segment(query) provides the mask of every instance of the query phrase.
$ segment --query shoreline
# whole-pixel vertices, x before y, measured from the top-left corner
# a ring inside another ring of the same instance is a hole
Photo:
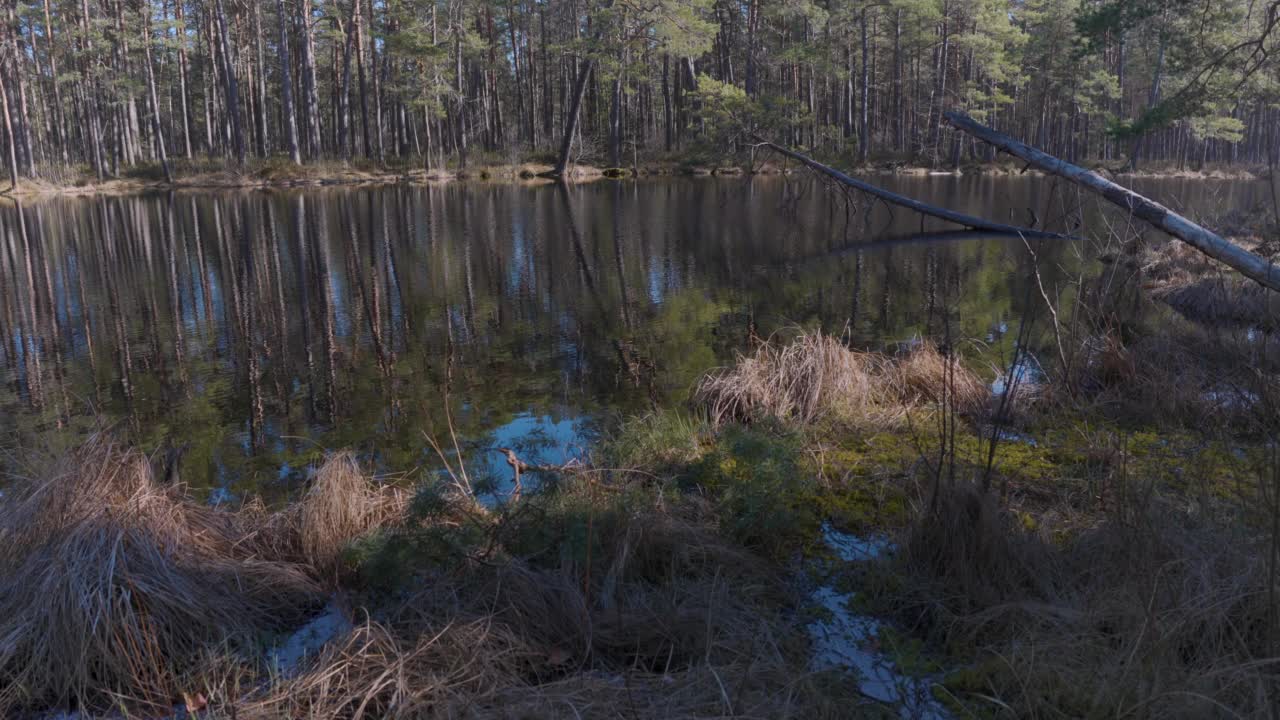
[[[463,170],[407,168],[361,168],[356,166],[325,163],[304,166],[252,165],[241,169],[223,168],[177,175],[173,182],[139,177],[118,177],[99,182],[84,177],[72,183],[31,180],[21,181],[17,188],[0,189],[0,197],[14,199],[93,196],[120,196],[170,191],[201,191],[347,187],[379,185],[425,185],[476,181],[521,184],[550,184],[556,181],[543,175],[553,167],[537,163],[482,165]],[[733,162],[710,164],[655,162],[616,168],[579,165],[571,167],[564,180],[574,183],[666,177],[714,177],[727,178],[792,176],[802,169],[770,161],[753,164]],[[890,162],[880,162],[846,169],[852,174],[877,177],[937,177],[1045,175],[1038,171],[1007,163],[969,164],[953,170]],[[1093,162],[1088,168],[1119,180],[1166,180],[1259,181],[1269,178],[1266,168],[1242,167],[1220,167],[1198,170],[1158,168],[1133,172],[1117,172]]]

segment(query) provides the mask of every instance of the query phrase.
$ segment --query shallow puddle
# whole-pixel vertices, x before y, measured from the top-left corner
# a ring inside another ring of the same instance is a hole
[[[808,626],[814,649],[811,665],[815,671],[846,671],[854,674],[861,693],[869,698],[896,707],[903,718],[918,720],[946,719],[952,717],[933,696],[932,689],[936,678],[911,676],[901,671],[890,657],[881,650],[879,636],[885,626],[880,620],[851,611],[850,604],[856,597],[856,593],[845,593],[828,584],[819,586],[810,596],[810,600],[824,611],[824,617]],[[838,531],[828,525],[823,525],[823,540],[842,562],[865,562],[875,560],[893,551],[893,544],[884,536],[859,537]]]

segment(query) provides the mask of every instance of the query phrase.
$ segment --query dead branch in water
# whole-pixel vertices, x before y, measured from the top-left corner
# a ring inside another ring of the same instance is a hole
[[[916,212],[973,229],[1001,233],[1017,234],[1030,238],[1048,238],[1063,239],[1067,237],[1061,234],[992,222],[976,217],[927,204],[856,179],[840,171],[816,161],[806,156],[770,142],[759,139],[760,144],[806,165],[812,169],[824,174],[845,185],[869,194],[886,202],[903,207]]]
[[[1080,185],[1160,229],[1272,290],[1280,290],[1280,269],[1267,259],[1252,253],[1161,205],[1107,179],[1096,173],[1068,163],[985,126],[962,113],[950,111],[943,115],[947,122],[956,128],[1026,161],[1031,165]]]

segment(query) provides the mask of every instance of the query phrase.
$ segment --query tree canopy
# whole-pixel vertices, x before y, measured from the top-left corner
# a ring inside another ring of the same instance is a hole
[[[634,157],[713,161],[743,151],[751,131],[832,157],[942,164],[991,158],[989,151],[941,126],[941,113],[956,108],[1058,155],[1077,161],[1264,162],[1275,157],[1279,127],[1276,0],[443,0],[4,0],[0,28],[0,139],[11,175],[59,179],[87,173],[103,178],[156,169],[169,177],[171,158],[192,165],[204,158],[232,163],[280,155],[296,162],[363,159],[379,163],[466,164],[469,154],[492,162],[551,161],[562,151],[573,159],[615,165]]]

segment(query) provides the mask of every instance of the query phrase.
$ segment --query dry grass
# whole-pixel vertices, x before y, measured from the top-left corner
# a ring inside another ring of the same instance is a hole
[[[405,517],[403,495],[373,489],[350,454],[333,454],[318,471],[307,495],[291,507],[272,513],[255,503],[233,511],[195,504],[180,488],[160,487],[143,455],[95,440],[0,507],[0,539],[11,548],[0,565],[0,716],[74,707],[85,717],[108,716],[122,709],[132,716],[168,715],[185,702],[209,717],[270,718],[587,717],[842,717],[849,704],[808,674],[803,624],[785,609],[796,603],[773,566],[722,538],[701,500],[642,495],[625,500],[588,475],[563,480],[553,494],[531,496],[507,511],[478,513],[464,498],[452,498],[445,514],[383,531],[397,553],[419,533],[453,532],[448,559],[433,559],[405,576],[426,580],[370,597],[341,564],[350,540]],[[300,626],[323,602],[321,581],[337,583],[341,596],[370,603],[356,606],[357,626],[282,675],[262,652],[263,642]]]
[[[407,494],[392,486],[373,487],[361,470],[352,454],[342,452],[330,456],[317,472],[308,492],[296,507],[298,518],[297,531],[302,557],[310,566],[324,572],[337,572],[344,547],[353,539],[398,519],[407,504]]]
[[[976,659],[971,666],[952,674],[947,686],[970,706],[1000,717],[1121,717],[1150,718],[1271,717],[1273,697],[1280,689],[1268,634],[1267,562],[1260,541],[1236,529],[1208,525],[1157,502],[1139,511],[1134,506],[1094,527],[1048,542],[1052,526],[1032,530],[973,491],[957,490],[944,495],[938,513],[921,517],[907,534],[897,563],[907,581],[887,598],[901,618],[934,635],[939,644]]]
[[[1205,328],[1180,320],[1164,326],[1161,332],[1124,340],[1117,331],[1108,331],[1083,339],[1066,379],[1075,395],[1054,393],[1062,403],[1046,410],[1067,414],[1093,414],[1152,427],[1223,428],[1253,432],[1275,427],[1276,417],[1271,409],[1280,407],[1280,377],[1277,373],[1277,339],[1258,333]]]
[[[211,648],[253,647],[263,635],[297,627],[321,602],[319,578],[333,571],[340,548],[404,505],[400,497],[371,489],[349,455],[337,455],[318,471],[316,484],[302,503],[279,513],[268,513],[259,506],[232,511],[196,504],[179,488],[159,485],[145,456],[96,438],[58,464],[41,480],[18,481],[0,508],[0,541],[7,547],[0,568],[0,712],[7,716],[21,708],[80,707],[90,710],[121,706],[170,710],[186,691],[204,684],[202,666]]]
[[[899,400],[909,404],[952,404],[959,412],[974,414],[981,412],[988,404],[991,398],[990,386],[965,367],[954,354],[944,354],[932,343],[924,341],[894,364]]]
[[[203,647],[296,623],[316,600],[317,587],[300,565],[256,558],[240,545],[245,529],[234,515],[188,503],[176,490],[156,485],[145,457],[96,440],[62,463],[48,479],[31,485],[24,494],[7,495],[0,513],[0,541],[7,547],[0,568],[0,707],[6,714],[19,707],[103,706],[121,697],[128,703],[169,708],[179,695],[181,679]]]
[[[752,355],[740,357],[734,367],[707,374],[699,383],[694,394],[694,403],[708,411],[714,426],[733,421],[754,422],[773,417],[809,424],[824,418],[860,427],[893,426],[904,417],[910,408],[926,404],[952,403],[960,412],[979,413],[989,405],[991,389],[952,355],[944,355],[933,343],[923,342],[900,358],[848,349],[837,337],[808,332],[785,344],[764,343]]]
[[[1151,288],[1151,295],[1154,299],[1162,301],[1186,318],[1208,324],[1242,325],[1274,329],[1280,309],[1280,297],[1258,284],[1237,277],[1227,278],[1217,277],[1167,283]]]

